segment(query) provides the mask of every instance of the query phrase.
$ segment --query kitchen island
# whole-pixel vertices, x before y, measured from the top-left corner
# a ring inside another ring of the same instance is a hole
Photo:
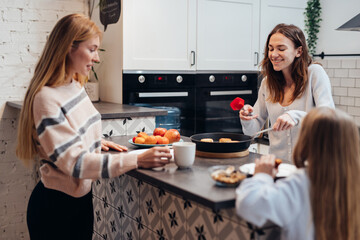
[[[270,224],[260,230],[235,215],[235,188],[225,188],[216,186],[208,171],[209,167],[215,165],[233,165],[237,167],[246,163],[253,162],[259,155],[251,152],[248,156],[240,158],[222,159],[213,159],[196,157],[194,165],[189,169],[179,170],[173,162],[167,166],[165,170],[159,171],[140,169],[133,170],[117,178],[97,180],[93,186],[95,220],[94,233],[94,239],[118,239],[122,237],[126,239],[236,239],[278,239],[280,231],[278,227]],[[107,139],[128,147],[130,152],[139,149],[128,142],[131,136],[108,137]],[[186,137],[181,137],[185,141],[191,141]]]

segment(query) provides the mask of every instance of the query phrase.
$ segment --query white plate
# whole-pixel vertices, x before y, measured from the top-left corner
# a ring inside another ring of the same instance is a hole
[[[226,183],[219,181],[216,180],[212,178],[211,174],[215,171],[219,170],[223,170],[227,169],[230,165],[217,165],[215,166],[209,167],[208,170],[210,174],[210,178],[215,181],[216,185],[220,187],[237,187],[240,183],[243,180],[240,180],[236,183]]]
[[[135,150],[128,152],[131,153],[140,154],[150,149],[138,149],[140,150]],[[173,149],[170,149],[170,153],[172,154],[172,158],[170,160],[170,164],[174,162],[174,153]],[[164,170],[165,167],[158,167],[156,168],[152,168],[152,170],[156,171],[160,171]]]
[[[277,177],[286,177],[292,174],[297,169],[295,165],[293,165],[285,163],[281,163],[278,168],[278,172],[276,176]],[[245,164],[239,167],[239,170],[244,173],[252,175],[254,174],[255,164],[256,163],[248,163],[250,164]]]

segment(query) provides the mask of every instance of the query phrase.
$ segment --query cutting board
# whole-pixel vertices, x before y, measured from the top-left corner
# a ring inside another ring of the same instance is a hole
[[[235,158],[244,157],[250,154],[248,149],[240,152],[238,152],[222,153],[206,152],[200,151],[196,151],[196,156],[200,157],[217,158]]]

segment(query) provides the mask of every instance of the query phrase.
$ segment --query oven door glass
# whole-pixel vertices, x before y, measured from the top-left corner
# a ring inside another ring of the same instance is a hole
[[[130,91],[125,94],[125,103],[130,104],[144,104],[145,107],[157,107],[162,108],[163,106],[165,111],[167,107],[176,109],[175,115],[178,110],[180,111],[180,128],[180,134],[184,136],[191,136],[195,131],[195,110],[194,106],[195,96],[193,89],[178,89],[177,91],[155,90],[150,90],[146,89],[148,90],[134,91],[135,92]],[[157,121],[160,121],[165,124],[167,120],[171,124],[177,124],[173,120],[173,111],[169,111],[167,117],[157,117]]]
[[[196,133],[218,132],[222,132],[243,133],[242,130],[239,115],[239,111],[234,111],[230,106],[231,101],[236,97],[240,97],[244,99],[246,104],[250,104],[253,105],[255,101],[253,91],[244,89],[235,90],[227,88],[219,89],[202,88],[198,90],[197,102],[196,102],[198,110],[196,114]]]

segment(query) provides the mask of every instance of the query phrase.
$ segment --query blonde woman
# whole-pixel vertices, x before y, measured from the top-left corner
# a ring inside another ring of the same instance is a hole
[[[298,141],[294,151],[294,161],[298,169],[295,173],[285,179],[274,182],[273,178],[276,172],[274,168],[274,155],[265,156],[256,161],[255,174],[252,178],[246,179],[236,191],[237,196],[236,203],[237,214],[246,220],[260,226],[269,220],[282,228],[281,239],[302,240],[308,239],[325,240],[331,239],[342,240],[356,240],[360,238],[360,149],[359,130],[350,116],[343,112],[325,107],[312,109],[303,121]]]
[[[253,135],[263,127],[268,118],[274,131],[269,132],[269,139],[270,145],[269,152],[284,160],[291,160],[293,149],[297,138],[301,120],[313,107],[326,106],[335,108],[331,92],[331,88],[330,81],[324,69],[318,64],[312,64],[312,60],[308,52],[305,37],[301,29],[293,25],[278,24],[271,32],[268,36],[264,52],[264,58],[261,64],[263,80],[258,93],[258,98],[254,106],[246,105],[239,113],[243,130],[246,135]]]
[[[50,34],[42,54],[37,64],[24,100],[24,104],[20,116],[18,134],[17,156],[29,167],[37,159],[41,159],[43,164],[40,169],[41,179],[33,191],[28,204],[27,219],[28,227],[31,239],[92,239],[93,213],[91,187],[92,179],[116,177],[132,169],[139,167],[148,168],[162,166],[171,158],[170,150],[164,146],[151,149],[137,156],[132,154],[101,154],[101,147],[106,151],[109,147],[124,152],[127,148],[108,141],[101,140],[101,117],[92,104],[83,87],[83,76],[87,76],[95,61],[99,61],[98,50],[102,34],[98,27],[88,17],[78,14],[71,14],[60,19]]]

